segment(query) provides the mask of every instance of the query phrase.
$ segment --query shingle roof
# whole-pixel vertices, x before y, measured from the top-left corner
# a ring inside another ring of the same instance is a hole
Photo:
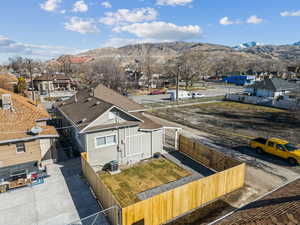
[[[140,128],[145,129],[158,129],[162,127],[162,126],[155,123],[141,114],[135,111],[143,110],[144,107],[132,101],[126,97],[121,95],[114,91],[102,85],[99,85],[93,89],[89,90],[84,90],[79,92],[74,96],[70,99],[63,102],[58,105],[59,110],[81,130],[82,130],[86,127],[92,122],[112,107],[116,106],[127,112],[133,116],[139,119],[145,121],[141,123],[134,123],[140,126]],[[108,126],[101,126],[95,128],[103,129]],[[90,131],[96,129],[93,127],[85,131]],[[75,96],[77,101],[75,101]],[[129,125],[133,125],[132,123]]]
[[[113,106],[112,104],[102,101],[94,97],[90,96],[90,92],[89,90],[85,90],[80,92],[76,94],[76,101],[74,96],[70,99],[63,102],[58,105],[59,109],[75,124],[82,130],[97,118]]]
[[[296,225],[300,224],[300,178],[299,180],[294,181],[261,199],[254,202],[237,211],[237,212],[226,218],[217,223],[219,225]]]
[[[104,101],[109,102],[109,103],[117,106],[128,112],[137,111],[142,111],[146,109],[141,105],[131,100],[125,96],[121,95],[113,90],[104,86],[105,85],[100,84],[95,87],[93,92],[95,97]]]
[[[275,78],[269,79],[269,78],[262,81],[260,81],[246,87],[252,88],[269,90],[274,91],[285,91],[290,90],[290,91],[300,88],[300,86],[296,84],[283,79]]]
[[[2,104],[0,107],[0,142],[3,142],[7,140],[12,140],[26,138],[33,138],[33,136],[27,132],[30,131],[32,127],[36,125],[36,120],[41,120],[50,119],[50,116],[42,106],[36,106],[32,101],[27,98],[21,96],[0,88],[0,99],[1,99],[2,94],[11,94],[12,99],[13,111],[7,110],[2,109]],[[51,126],[42,126],[43,131],[39,135],[45,135],[58,136],[55,128]]]
[[[132,114],[143,121],[144,122],[140,123],[139,127],[142,129],[149,130],[153,130],[162,128],[163,126],[157,123],[156,123],[150,119],[146,117],[142,114],[137,112],[138,113],[130,113]]]

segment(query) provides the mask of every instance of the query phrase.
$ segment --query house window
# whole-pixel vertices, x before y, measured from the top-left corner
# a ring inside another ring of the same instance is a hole
[[[96,148],[108,146],[116,144],[116,135],[108,135],[110,136],[97,137],[95,140],[95,146]]]
[[[25,153],[26,152],[25,145],[24,143],[17,143],[16,146],[16,152],[19,153]]]

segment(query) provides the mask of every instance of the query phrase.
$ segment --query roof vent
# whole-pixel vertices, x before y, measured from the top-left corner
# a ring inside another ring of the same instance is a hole
[[[97,105],[101,104],[101,102],[99,101],[97,101],[96,104]]]
[[[92,100],[92,98],[87,98],[87,100],[88,102]]]
[[[83,123],[87,121],[87,120],[88,119],[84,118],[80,121],[79,122],[79,123]]]
[[[75,93],[74,98],[75,103],[79,102],[78,101],[77,96]]]
[[[12,108],[12,101],[11,94],[2,94],[2,108],[5,110],[11,110]]]
[[[37,126],[35,126],[31,128],[30,132],[35,135],[36,135],[42,132],[42,128]]]

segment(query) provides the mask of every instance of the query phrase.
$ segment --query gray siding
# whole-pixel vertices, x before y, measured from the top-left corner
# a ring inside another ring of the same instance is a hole
[[[96,126],[109,124],[120,123],[128,121],[137,121],[136,119],[119,110],[115,108],[111,109],[113,110],[108,111],[103,114],[93,122],[91,127]],[[114,118],[111,118],[110,115],[112,112],[114,116]]]
[[[92,166],[101,168],[103,166],[107,163],[112,160],[118,160],[120,164],[131,164],[139,161],[144,159],[151,158],[155,152],[161,152],[163,148],[163,141],[162,130],[150,132],[144,132],[138,131],[138,127],[129,127],[116,130],[108,130],[106,131],[87,134],[87,145],[88,161]],[[97,148],[95,144],[95,138],[110,135],[117,135],[117,144],[105,147]]]

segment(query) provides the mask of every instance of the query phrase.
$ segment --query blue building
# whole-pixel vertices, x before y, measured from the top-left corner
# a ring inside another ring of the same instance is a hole
[[[223,78],[223,81],[227,83],[234,84],[240,86],[249,85],[254,83],[256,77],[255,76],[245,75],[238,75],[234,76],[227,76]]]

